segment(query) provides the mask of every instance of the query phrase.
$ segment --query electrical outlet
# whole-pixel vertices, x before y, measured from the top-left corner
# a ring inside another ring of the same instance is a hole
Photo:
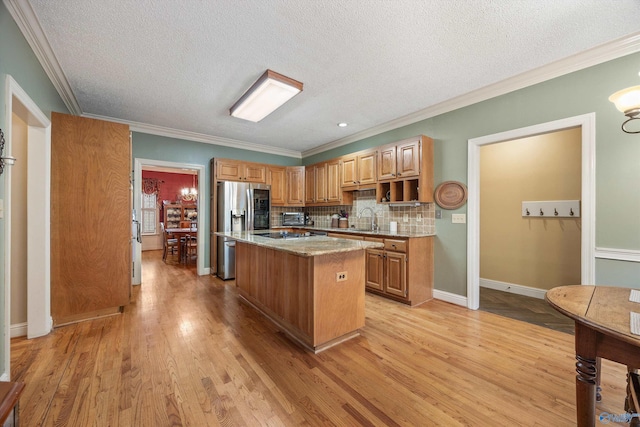
[[[403,222],[409,222],[409,216],[408,214],[404,214],[403,218]]]
[[[347,279],[347,272],[345,271],[341,272],[336,273],[336,280],[337,282],[346,281]]]
[[[466,223],[466,214],[452,214],[452,223]]]
[[[419,222],[423,221],[422,220],[422,215],[419,213],[417,213],[416,217],[416,221]]]
[[[435,210],[435,219],[442,219],[442,210]]]

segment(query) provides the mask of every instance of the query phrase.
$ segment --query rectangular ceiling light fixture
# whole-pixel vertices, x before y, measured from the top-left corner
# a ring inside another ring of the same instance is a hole
[[[247,120],[254,122],[258,122],[278,108],[294,96],[303,90],[303,83],[297,81],[270,70],[267,70],[244,94],[230,109],[230,114],[235,117]]]

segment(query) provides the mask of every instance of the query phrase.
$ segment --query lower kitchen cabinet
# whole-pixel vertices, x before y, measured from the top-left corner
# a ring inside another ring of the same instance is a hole
[[[366,289],[370,292],[414,306],[432,299],[433,293],[433,237],[420,237],[403,239],[395,238],[384,238],[384,250],[374,249],[368,249],[366,255]]]

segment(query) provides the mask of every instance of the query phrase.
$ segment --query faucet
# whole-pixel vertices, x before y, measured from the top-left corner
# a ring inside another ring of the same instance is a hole
[[[362,213],[366,210],[369,210],[371,214],[371,231],[375,231],[379,228],[378,227],[375,220],[375,212],[373,208],[369,207],[366,207],[362,209],[358,215],[358,219],[362,217]]]

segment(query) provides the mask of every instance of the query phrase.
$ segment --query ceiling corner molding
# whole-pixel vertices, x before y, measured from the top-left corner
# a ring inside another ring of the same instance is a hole
[[[476,90],[382,124],[334,141],[324,144],[313,149],[302,152],[303,158],[336,148],[370,137],[433,117],[536,84],[640,51],[640,31],[630,35],[595,47],[530,71],[519,74],[499,82],[480,88]]]
[[[178,139],[186,140],[241,149],[278,155],[300,159],[303,155],[299,151],[267,146],[248,142],[198,133],[142,123],[109,117],[91,114],[82,114],[82,117],[90,118],[125,124],[129,126],[131,131]]]
[[[66,77],[49,43],[29,2],[24,0],[3,0],[4,3],[49,78],[71,114],[81,115],[81,110],[76,98]]]

